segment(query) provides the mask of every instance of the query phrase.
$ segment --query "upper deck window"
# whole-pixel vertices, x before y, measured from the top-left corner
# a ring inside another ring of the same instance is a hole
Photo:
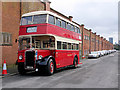
[[[46,14],[42,14],[40,15],[30,16],[22,17],[21,21],[21,25],[26,25],[35,24],[46,23],[46,19],[47,15]]]
[[[50,15],[49,16],[48,23],[53,24],[55,24],[55,20],[54,16]]]
[[[79,27],[78,29],[78,33],[81,33]]]
[[[26,17],[22,17],[21,21],[21,25],[25,25],[32,24],[32,16],[28,16]]]
[[[71,31],[74,31],[74,27],[75,26],[71,25]]]
[[[66,22],[62,20],[62,25],[61,23],[62,28],[66,28]]]
[[[56,18],[56,25],[60,27],[61,27],[61,20],[58,18]]]
[[[75,27],[75,32],[78,33],[78,29],[79,28]]]
[[[35,24],[46,23],[46,19],[47,15],[43,15],[45,14],[41,15],[35,15],[33,18],[33,24]]]
[[[67,23],[67,29],[70,30],[71,30],[71,24],[69,23]]]

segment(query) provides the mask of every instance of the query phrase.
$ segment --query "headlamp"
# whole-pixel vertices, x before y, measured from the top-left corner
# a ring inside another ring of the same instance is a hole
[[[23,56],[21,54],[19,57],[19,60],[22,60],[23,58]]]
[[[40,54],[38,58],[41,59],[42,59],[42,56]]]

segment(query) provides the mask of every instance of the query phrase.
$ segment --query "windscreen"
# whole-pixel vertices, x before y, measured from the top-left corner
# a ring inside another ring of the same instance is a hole
[[[24,37],[23,38],[19,38],[19,50],[23,50],[31,48],[30,47],[30,38]]]
[[[42,15],[38,15],[30,16],[22,17],[21,21],[21,25],[25,25],[36,24],[46,23],[47,15],[45,14],[40,14]]]
[[[20,37],[19,40],[19,50],[22,50],[31,49],[29,48],[34,49],[54,49],[55,47],[55,38],[51,36],[32,36],[31,38],[29,37]]]

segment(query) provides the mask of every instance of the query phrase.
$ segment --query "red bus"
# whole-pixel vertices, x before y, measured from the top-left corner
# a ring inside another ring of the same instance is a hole
[[[55,14],[49,11],[37,11],[28,13],[22,15],[19,33],[19,41],[18,60],[18,71],[20,74],[24,74],[28,71],[41,71],[43,70],[47,72],[49,76],[53,74],[55,70],[68,66],[73,66],[75,69],[79,63],[79,45],[81,42],[81,35],[79,26],[74,23]]]

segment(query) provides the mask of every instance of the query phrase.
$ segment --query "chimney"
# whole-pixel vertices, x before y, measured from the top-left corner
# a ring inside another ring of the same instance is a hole
[[[89,29],[90,32],[93,30]]]
[[[74,17],[70,16],[69,15],[69,19],[72,23],[72,18]]]
[[[52,3],[48,0],[43,0],[44,5],[45,9],[44,7],[45,11],[50,11],[50,3]]]
[[[82,27],[84,27],[84,24],[81,24]]]

